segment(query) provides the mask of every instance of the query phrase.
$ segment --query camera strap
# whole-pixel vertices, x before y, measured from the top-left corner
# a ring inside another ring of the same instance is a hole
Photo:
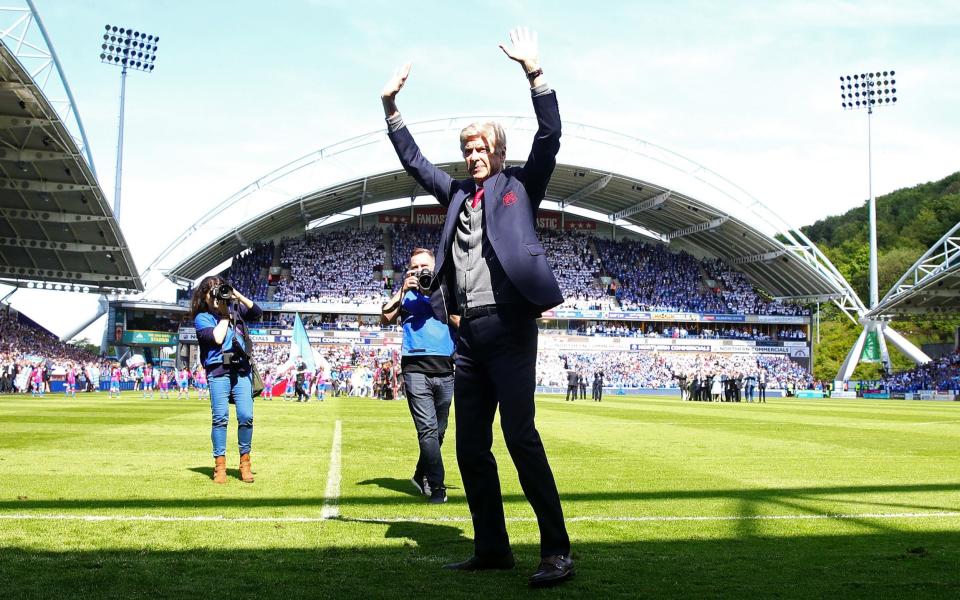
[[[236,333],[240,333],[239,340],[243,351],[252,361],[253,349],[253,341],[251,337],[247,326],[244,319],[240,314],[239,307],[235,302],[230,305],[230,313],[234,323],[235,335],[235,339],[238,337]]]

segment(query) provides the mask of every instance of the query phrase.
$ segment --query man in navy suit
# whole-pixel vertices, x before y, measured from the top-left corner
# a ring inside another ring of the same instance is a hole
[[[448,211],[436,256],[436,274],[430,300],[438,319],[458,325],[454,385],[457,458],[475,530],[475,555],[462,562],[444,566],[456,570],[510,569],[514,566],[504,515],[497,465],[491,450],[493,420],[498,407],[505,441],[517,470],[522,488],[537,517],[541,538],[541,562],[529,581],[532,586],[552,585],[569,579],[575,571],[556,484],[534,421],[535,370],[537,355],[537,316],[564,301],[535,230],[536,214],[555,166],[562,126],[555,93],[548,86],[540,66],[536,35],[520,27],[510,33],[511,46],[499,45],[506,55],[523,67],[532,95],[538,128],[525,166],[505,168],[506,136],[498,123],[476,123],[462,130],[459,142],[470,178],[457,181],[424,158],[400,115],[395,99],[410,73],[410,64],[401,67],[381,93],[390,139],[405,170]]]

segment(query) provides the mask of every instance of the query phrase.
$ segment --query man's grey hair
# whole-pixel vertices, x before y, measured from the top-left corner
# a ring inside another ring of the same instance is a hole
[[[483,139],[489,151],[505,156],[507,142],[505,133],[502,126],[497,122],[490,121],[483,123],[472,123],[463,129],[460,134],[460,146],[462,151],[469,139],[479,137]]]

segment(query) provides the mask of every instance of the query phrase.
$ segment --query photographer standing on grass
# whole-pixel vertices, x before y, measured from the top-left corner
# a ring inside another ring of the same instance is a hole
[[[258,320],[262,314],[260,307],[237,291],[220,277],[211,276],[203,279],[194,292],[191,303],[202,364],[207,374],[212,412],[212,440],[215,465],[213,480],[217,483],[226,483],[226,430],[229,419],[229,403],[235,404],[238,424],[239,465],[241,480],[247,483],[253,483],[250,455],[253,430],[253,406],[251,372],[252,368],[248,352],[253,349],[244,321],[248,319]]]
[[[440,504],[446,502],[445,473],[441,453],[454,387],[453,361],[454,343],[451,327],[435,318],[428,293],[433,278],[434,256],[432,250],[416,248],[412,251],[409,268],[400,289],[382,308],[382,324],[401,322],[403,330],[401,368],[408,404],[418,435],[420,450],[419,458],[412,480],[420,494],[429,495],[431,503]]]

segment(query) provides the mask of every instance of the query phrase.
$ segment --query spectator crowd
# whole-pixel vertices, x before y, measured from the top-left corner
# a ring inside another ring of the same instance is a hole
[[[960,353],[955,352],[930,361],[914,368],[887,376],[882,382],[884,387],[891,392],[916,392],[922,390],[949,391],[960,390]]]
[[[539,236],[565,298],[560,308],[611,310],[800,316],[809,315],[809,309],[798,305],[765,298],[752,285],[745,275],[718,259],[699,259],[684,251],[672,252],[667,245],[631,240],[609,240],[579,232],[542,229]],[[386,259],[383,231],[375,226],[364,230],[354,229],[309,233],[302,238],[282,240],[280,247],[280,261],[284,276],[280,278],[273,299],[282,302],[305,302],[362,304],[381,302],[385,288],[396,287],[402,279],[395,276],[393,283],[378,279]],[[259,245],[236,258],[226,274],[236,286],[256,300],[265,300],[267,295],[267,276],[275,251],[273,242]],[[440,227],[400,224],[392,226],[391,267],[397,275],[405,271],[410,252],[416,247],[435,249],[439,243]]]
[[[765,370],[769,389],[806,389],[814,383],[808,371],[784,355],[639,351],[635,352],[571,352],[548,351],[539,353],[537,367],[537,385],[549,387],[566,387],[569,369],[582,374],[590,381],[596,372],[603,372],[605,387],[629,388],[677,389],[680,376],[691,380],[696,375],[728,378],[758,376],[760,370]]]
[[[355,229],[317,233],[310,233],[301,239],[285,240],[281,247],[281,267],[289,270],[290,277],[279,282],[273,299],[282,302],[315,302],[324,303],[379,304],[383,299],[383,284],[375,276],[376,272],[382,270],[384,251],[381,229],[375,227],[361,230]]]

